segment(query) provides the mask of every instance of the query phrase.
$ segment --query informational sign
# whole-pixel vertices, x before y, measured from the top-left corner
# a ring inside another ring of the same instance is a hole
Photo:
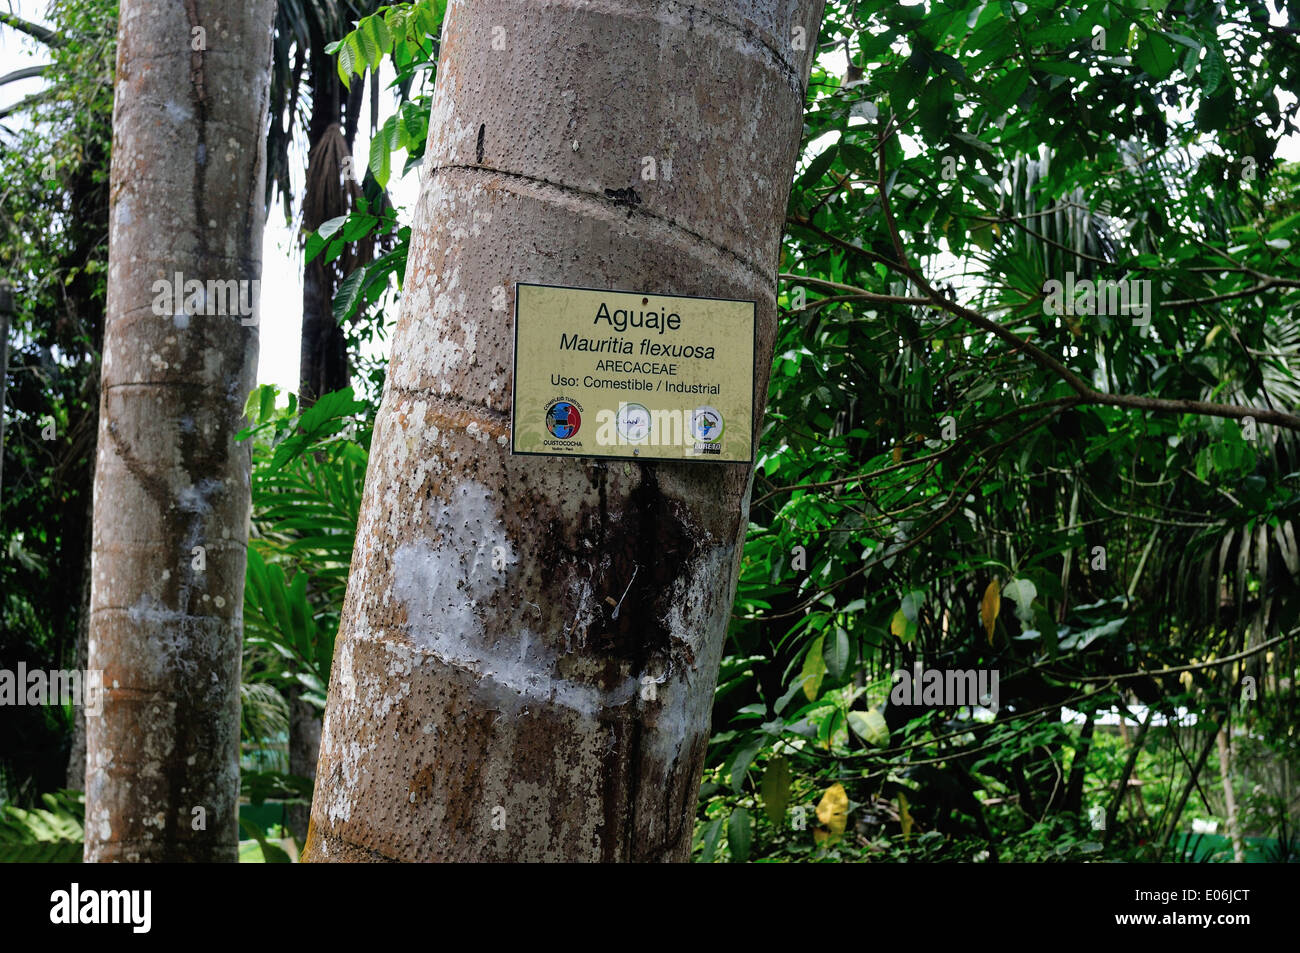
[[[752,463],[755,309],[752,301],[575,288],[519,283],[516,287],[512,452],[518,454]]]

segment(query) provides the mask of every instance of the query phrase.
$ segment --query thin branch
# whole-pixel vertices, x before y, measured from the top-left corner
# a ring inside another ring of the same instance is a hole
[[[1078,403],[1078,398],[1072,396],[1052,399],[1018,407],[1014,411],[986,421],[978,421],[948,446],[928,456],[904,460],[877,470],[855,474],[845,477],[826,481],[777,487],[752,501],[751,507],[756,507],[774,495],[799,490],[819,490],[880,477],[892,471],[912,468],[920,464],[940,459],[950,454],[959,447],[965,438],[988,429],[1004,421],[1045,408]],[[918,482],[909,476],[909,482]]]
[[[1164,413],[1184,413],[1235,419],[1251,418],[1260,423],[1268,423],[1300,432],[1300,417],[1276,410],[1252,408],[1195,400],[1158,398],[1098,391],[1049,353],[982,314],[958,304],[939,293],[925,277],[908,264],[887,191],[884,157],[884,145],[892,134],[893,116],[879,135],[877,185],[884,219],[899,263],[891,265],[913,281],[924,297],[919,306],[937,308],[961,318],[1001,339],[1016,351],[1022,350],[1034,362],[1057,375],[1083,399],[1079,403],[1114,406]],[[1211,298],[1169,302],[1165,305],[1203,304],[1251,293],[1265,287],[1300,287],[1300,281],[1271,278],[1254,289]],[[834,290],[862,295],[865,300],[891,300],[891,296],[879,296],[860,288],[834,283]]]
[[[54,91],[54,87],[47,87],[20,100],[7,107],[0,109],[0,119],[6,118],[13,114],[35,105],[51,97]]]
[[[1166,307],[1188,307],[1206,305],[1253,295],[1275,288],[1300,288],[1300,281],[1271,277],[1249,288],[1203,298],[1168,300],[1162,303]]]
[[[11,13],[0,12],[0,25],[6,25],[28,35],[49,46],[60,47],[66,45],[67,41],[65,37],[43,26],[22,19]]]
[[[1047,669],[1040,670],[1054,677],[1066,678],[1074,681],[1089,682],[1122,683],[1129,680],[1211,669],[1229,663],[1242,660],[1264,652],[1281,643],[1290,641],[1300,636],[1300,628],[1248,649],[1229,655],[1202,662],[1148,671],[1138,671],[1100,676],[1067,675]]]
[[[843,250],[862,257],[872,262],[882,264],[889,268],[900,268],[899,263],[891,260],[868,249],[861,247],[835,235],[816,225],[808,218],[800,216],[792,215],[787,218],[787,223],[806,229],[825,241]]]
[[[1220,728],[1219,724],[1214,724],[1206,743],[1203,747],[1196,763],[1191,769],[1191,773],[1166,824],[1163,815],[1160,822],[1166,827],[1159,848],[1159,857],[1163,856],[1176,829],[1178,822],[1185,807],[1193,786],[1197,784],[1197,779],[1207,759],[1211,747],[1216,744],[1218,732]]]
[[[793,283],[805,283],[833,290],[845,292],[846,296],[838,300],[856,300],[917,306],[930,306],[930,298],[910,296],[878,294],[856,287],[832,281],[787,273],[780,273],[779,279]]]
[[[892,127],[896,118],[892,112],[890,119],[881,130],[877,149],[878,167],[877,185],[880,196],[883,215],[899,265],[906,275],[917,279],[921,278],[910,266],[893,216],[891,204],[887,195],[886,182],[885,145],[893,133]]]
[[[47,68],[49,68],[48,64],[41,64],[26,67],[13,71],[0,77],[0,85],[5,85],[9,83],[42,76]]]
[[[906,268],[907,272],[923,293],[925,297],[911,297],[879,295],[854,286],[801,276],[781,275],[784,279],[825,285],[839,291],[859,295],[865,300],[876,300],[935,308],[962,318],[1002,340],[1016,350],[1022,350],[1034,362],[1056,374],[1079,395],[1081,404],[1104,405],[1166,413],[1194,414],[1234,419],[1252,418],[1258,423],[1268,423],[1300,432],[1300,416],[1265,408],[1254,408],[1188,399],[1172,399],[1103,392],[1094,388],[1052,355],[982,314],[952,301],[941,294],[921,275]]]

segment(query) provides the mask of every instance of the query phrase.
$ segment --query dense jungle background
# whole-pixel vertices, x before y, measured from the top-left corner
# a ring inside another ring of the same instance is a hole
[[[1300,4],[1197,0],[930,0],[908,3],[829,2],[814,67],[781,264],[782,312],[737,597],[717,692],[693,851],[696,861],[1291,861],[1300,857],[1295,640],[1300,628],[1300,360],[1300,172],[1296,114],[1300,74]],[[320,721],[351,558],[370,437],[410,239],[410,210],[392,199],[403,176],[416,176],[426,141],[443,1],[280,0],[274,41],[267,193],[271,212],[300,232],[305,345],[297,392],[262,383],[248,403],[254,513],[244,610],[242,860],[295,861],[304,835]],[[116,2],[57,0],[0,14],[0,53],[36,59],[0,74],[0,308],[7,346],[0,504],[0,669],[85,667],[91,510],[105,300]],[[85,729],[74,706],[15,706],[0,712],[0,859],[80,860]],[[996,700],[941,706],[895,695],[895,671],[921,669],[998,672]],[[1122,302],[1051,298],[1052,283],[1125,290]],[[354,177],[338,172],[355,148]]]

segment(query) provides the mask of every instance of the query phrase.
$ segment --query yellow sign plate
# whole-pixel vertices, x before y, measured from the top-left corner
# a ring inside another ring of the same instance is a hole
[[[512,453],[520,454],[751,463],[752,458],[755,333],[755,303],[750,301],[575,288],[521,283],[516,285]]]

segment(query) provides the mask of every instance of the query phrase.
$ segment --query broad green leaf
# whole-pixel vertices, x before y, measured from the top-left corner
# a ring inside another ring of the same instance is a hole
[[[718,818],[705,826],[702,838],[703,849],[700,858],[699,863],[712,863],[723,827],[723,819]]]
[[[366,60],[358,38],[355,32],[349,34],[344,40],[338,49],[338,73],[345,87],[350,89],[350,84],[353,74],[361,72]]]
[[[728,821],[727,827],[730,861],[734,863],[744,863],[748,860],[752,844],[752,822],[748,811],[743,808],[737,808],[732,813]]]
[[[261,422],[269,420],[274,412],[277,393],[277,388],[273,385],[263,385],[259,388],[260,394],[260,402],[258,420]]]
[[[948,128],[948,120],[953,101],[950,79],[945,76],[934,76],[926,86],[918,102],[917,111],[917,118],[922,130],[931,142],[937,142],[943,138]]]
[[[833,631],[826,634],[823,639],[823,656],[826,672],[834,682],[841,682],[846,678],[851,660],[852,646],[849,635],[842,627],[836,626]]]
[[[1167,79],[1176,67],[1178,55],[1174,44],[1159,32],[1148,32],[1140,44],[1135,57],[1136,64],[1151,77],[1157,80]]]
[[[376,180],[381,187],[387,186],[391,173],[391,152],[387,134],[378,134],[371,139],[369,151],[369,167]],[[396,117],[390,117],[386,122],[391,123]]]
[[[333,300],[332,311],[336,323],[342,325],[355,314],[361,299],[361,293],[366,282],[367,270],[366,266],[360,266],[354,271],[340,284]]]
[[[920,608],[924,604],[925,594],[923,590],[912,590],[905,594],[901,601],[901,610],[906,618],[910,621],[914,623],[918,622]]]
[[[805,689],[806,679],[802,674],[778,700],[773,709],[776,715],[780,717],[796,694]]]
[[[860,738],[877,747],[884,747],[888,745],[890,735],[887,724],[880,710],[876,708],[865,711],[851,710],[848,714],[848,722],[850,727]]]
[[[1063,24],[1059,23],[1037,28],[1028,32],[1025,37],[1025,42],[1032,46],[1061,46],[1091,35],[1091,26],[1081,19],[1073,24]]]
[[[354,33],[357,38],[361,50],[363,65],[373,69],[378,66],[382,53],[376,32],[373,27],[374,22],[382,18],[375,16],[371,16],[362,19]]]
[[[1027,87],[1031,77],[1030,71],[1025,68],[1020,67],[1013,69],[1001,78],[991,89],[987,98],[990,106],[996,110],[1005,111],[1013,108]]]
[[[1227,64],[1217,44],[1213,43],[1206,48],[1205,58],[1201,61],[1199,74],[1202,85],[1201,93],[1206,97],[1213,96],[1219,88],[1228,72]]]
[[[747,770],[756,755],[765,745],[766,739],[760,737],[750,742],[740,749],[733,760],[730,776],[730,782],[733,792],[737,794],[741,792],[746,776]]]
[[[925,81],[929,71],[929,60],[920,46],[914,46],[912,53],[906,61],[900,65],[894,77],[891,93],[893,109],[897,112],[904,110],[916,96]]]
[[[816,185],[821,178],[830,167],[836,156],[838,148],[836,144],[832,144],[811,161],[803,174],[798,179],[795,186],[796,191],[805,190]]]
[[[790,798],[791,788],[791,774],[789,763],[786,758],[778,756],[769,760],[762,778],[760,789],[765,812],[773,825],[778,828],[782,827]]]
[[[1030,626],[1033,616],[1032,602],[1037,596],[1037,588],[1031,580],[1017,578],[1010,581],[1001,593],[1016,602],[1015,614],[1022,624]]]

